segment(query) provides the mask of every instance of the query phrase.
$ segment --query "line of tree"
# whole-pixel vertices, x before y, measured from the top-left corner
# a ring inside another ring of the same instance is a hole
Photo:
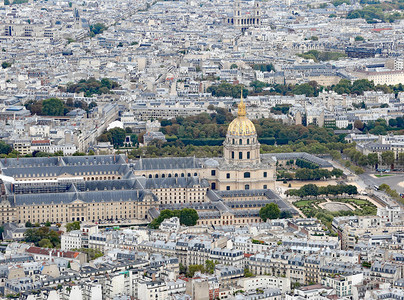
[[[49,228],[50,227],[44,226],[43,227],[35,228],[30,228],[25,231],[24,236],[24,241],[27,242],[33,243],[37,246],[39,247],[50,248],[59,248],[61,243],[60,236],[60,232],[54,231]]]
[[[374,82],[366,79],[362,79],[352,82],[346,79],[341,79],[338,84],[326,87],[318,85],[317,81],[312,81],[308,83],[299,84],[295,85],[291,84],[272,84],[272,85],[259,81],[253,81],[251,86],[253,89],[250,94],[278,95],[288,96],[299,95],[305,95],[308,97],[314,97],[318,96],[320,92],[324,90],[328,91],[332,90],[339,94],[351,94],[362,95],[366,91],[381,91],[385,93],[395,93],[397,97],[399,92],[404,91],[404,87],[402,83],[395,85],[375,85]],[[270,87],[270,89],[263,90],[264,87]]]
[[[173,137],[177,139],[212,139],[225,138],[227,133],[228,124],[234,119],[234,115],[223,109],[217,109],[212,114],[203,113],[196,116],[180,117],[170,120],[161,120],[161,130],[168,138]],[[280,121],[269,118],[255,119],[253,122],[260,140],[273,137],[278,145],[285,145],[294,142],[300,142],[317,141],[320,143],[327,143],[344,142],[343,136],[334,135],[333,130],[312,125],[306,127],[302,125],[290,125],[284,124]]]
[[[389,166],[395,163],[396,159],[395,160],[395,155],[393,151],[385,151],[381,153],[380,157],[380,161],[377,153],[369,153],[368,155],[364,155],[360,152],[353,148],[348,148],[343,151],[344,153],[351,161],[360,166],[366,166],[368,165],[376,168],[378,164]],[[404,153],[399,153],[397,162],[402,165],[404,165]]]
[[[343,184],[339,185],[328,185],[323,187],[319,187],[314,184],[308,184],[303,186],[299,189],[291,189],[287,190],[285,194],[288,196],[297,196],[301,198],[312,196],[316,197],[320,195],[339,195],[343,194],[354,195],[358,193],[356,186],[352,185],[347,185]]]
[[[196,225],[197,221],[198,221],[199,217],[196,210],[195,209],[183,208],[185,209],[177,210],[170,210],[166,209],[161,211],[159,217],[155,218],[148,226],[154,229],[158,229],[160,225],[165,219],[169,219],[173,217],[178,217],[181,225],[189,226],[193,226]]]
[[[308,161],[303,159],[298,158],[295,162],[295,165],[301,168],[314,169],[318,169],[319,167],[319,165]]]
[[[217,97],[225,97],[240,98],[241,92],[242,89],[243,91],[243,96],[244,98],[248,96],[248,91],[243,84],[238,84],[234,85],[226,82],[222,82],[221,84],[209,86],[207,89],[207,92],[212,94],[212,96]]]
[[[402,202],[400,203],[404,204],[404,198],[401,197],[397,191],[393,189],[387,184],[384,183],[379,186],[379,190],[383,191],[391,197],[397,201]]]
[[[392,23],[397,20],[401,19],[404,17],[402,13],[398,11],[392,12],[385,12],[379,7],[373,6],[375,5],[368,5],[360,9],[354,10],[349,12],[347,16],[347,19],[356,19],[360,18],[365,19],[367,23],[371,23],[388,22]]]
[[[58,98],[51,98],[43,100],[29,100],[23,105],[33,114],[51,116],[64,116],[71,111],[77,108],[80,108],[87,111],[97,106],[96,102],[92,102],[88,105],[85,101],[75,100],[70,98],[65,101]]]
[[[273,107],[271,107],[271,113],[278,115],[285,114],[285,115],[289,113],[291,105],[287,104],[277,104]]]
[[[343,57],[344,57],[348,56],[344,53],[339,52],[323,51],[323,52],[316,50],[311,50],[297,55],[305,59],[311,59],[315,61],[315,62],[322,61],[338,60]]]
[[[119,88],[120,86],[118,83],[107,78],[104,78],[100,80],[96,80],[93,76],[87,80],[83,79],[76,83],[68,83],[66,87],[59,87],[59,90],[71,93],[79,93],[83,92],[85,97],[90,97],[96,94],[98,95],[105,94],[110,94],[114,92],[112,90]]]
[[[262,72],[269,72],[273,71],[274,72],[276,71],[275,66],[271,63],[267,64],[254,64],[250,66],[255,70],[258,70]]]
[[[390,131],[404,131],[404,116],[398,116],[400,117],[393,118],[388,121],[388,122],[384,119],[378,119],[375,121],[369,121],[365,123],[359,120],[355,120],[354,125],[354,127],[360,130],[365,133],[369,133],[377,135],[385,135]]]
[[[345,79],[341,79],[337,85],[331,85],[329,89],[334,91],[340,94],[351,94],[362,95],[366,91],[382,91],[385,93],[396,93],[404,91],[404,87],[401,83],[397,85],[375,85],[373,81],[370,81],[366,79],[360,79],[353,82],[349,80]]]
[[[280,171],[279,170],[277,178],[279,179],[290,180],[294,179],[299,180],[325,180],[333,177],[338,178],[339,178],[343,175],[343,171],[339,169],[335,168],[331,171],[330,171],[326,169],[312,169],[302,168],[297,170],[296,170],[294,174],[292,172]]]

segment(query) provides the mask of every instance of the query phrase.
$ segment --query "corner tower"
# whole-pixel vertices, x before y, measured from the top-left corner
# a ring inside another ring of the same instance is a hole
[[[246,107],[243,101],[242,92],[241,95],[241,99],[238,108],[238,116],[230,123],[224,143],[224,158],[226,163],[236,165],[246,165],[250,166],[260,163],[260,145],[258,141],[255,126],[246,116]]]

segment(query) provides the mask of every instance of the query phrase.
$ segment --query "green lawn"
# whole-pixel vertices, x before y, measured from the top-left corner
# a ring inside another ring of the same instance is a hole
[[[375,174],[375,177],[381,178],[383,177],[394,176],[391,174],[380,174],[382,175],[378,174]]]
[[[299,200],[301,201],[297,201],[293,203],[293,205],[299,208],[301,208],[309,205],[316,200]]]

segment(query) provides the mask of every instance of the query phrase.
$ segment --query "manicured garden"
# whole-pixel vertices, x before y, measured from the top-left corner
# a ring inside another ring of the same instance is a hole
[[[371,215],[376,215],[377,207],[372,203],[368,201],[363,199],[347,198],[330,198],[329,201],[337,203],[344,203],[349,204],[350,209],[346,210],[332,211],[327,210],[320,206],[321,203],[325,203],[328,201],[324,198],[319,198],[315,199],[301,200],[293,202],[293,205],[299,209],[306,217],[315,217],[321,221],[328,229],[331,235],[333,233],[331,224],[334,217],[345,216],[351,216],[356,215],[360,216]]]

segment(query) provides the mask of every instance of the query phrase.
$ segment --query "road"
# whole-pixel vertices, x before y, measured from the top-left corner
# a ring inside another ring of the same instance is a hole
[[[353,181],[359,185],[363,190],[367,189],[371,189],[373,194],[377,196],[384,201],[390,205],[397,205],[396,201],[392,199],[383,192],[375,191],[373,187],[375,186],[379,186],[383,183],[388,184],[391,188],[396,190],[399,193],[404,193],[404,188],[398,184],[404,181],[404,174],[400,173],[401,174],[395,173],[388,173],[392,176],[388,176],[379,178],[373,176],[368,173],[365,173],[360,175],[354,175],[357,177]],[[345,173],[353,174],[352,172],[337,162],[332,160],[327,160],[336,168],[342,169]]]

